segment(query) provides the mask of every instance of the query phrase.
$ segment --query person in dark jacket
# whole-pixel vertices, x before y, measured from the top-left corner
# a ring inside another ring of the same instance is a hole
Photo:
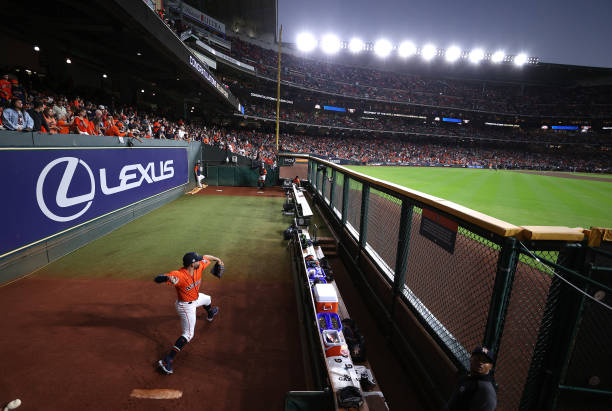
[[[34,124],[33,131],[44,132],[49,132],[50,128],[43,114],[44,106],[43,101],[36,101],[33,106],[34,107],[27,111],[32,119]],[[44,127],[44,129],[41,128]]]
[[[491,371],[495,362],[495,353],[483,346],[479,346],[474,349],[470,358],[470,370],[467,376],[463,376],[452,394],[449,400],[442,409],[444,411],[491,411],[495,410],[497,403],[497,396],[495,383]]]

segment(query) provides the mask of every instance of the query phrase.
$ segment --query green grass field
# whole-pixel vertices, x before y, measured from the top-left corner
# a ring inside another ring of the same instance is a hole
[[[612,227],[612,182],[593,181],[544,176],[506,171],[498,171],[478,169],[402,167],[352,166],[355,171],[449,200],[516,225],[550,225],[588,228],[592,226]]]
[[[43,268],[36,275],[104,277],[150,279],[156,275],[182,267],[182,256],[189,251],[213,255],[223,259],[226,264],[226,281],[263,278],[274,281],[287,281],[291,280],[289,260],[282,234],[284,230],[290,223],[290,219],[280,215],[284,198],[232,196],[197,196],[182,197],[96,240]]]

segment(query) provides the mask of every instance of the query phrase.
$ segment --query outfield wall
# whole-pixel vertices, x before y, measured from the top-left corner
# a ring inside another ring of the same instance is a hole
[[[193,167],[201,155],[201,144],[170,140],[146,140],[141,143],[131,138],[132,147],[128,146],[128,138],[122,142],[116,137],[76,135],[56,135],[0,131],[0,169],[2,193],[6,201],[2,202],[0,250],[0,284],[27,274],[145,214],[177,198],[194,185]]]

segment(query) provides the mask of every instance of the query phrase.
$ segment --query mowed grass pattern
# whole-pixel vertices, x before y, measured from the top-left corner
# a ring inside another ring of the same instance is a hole
[[[591,181],[513,172],[476,169],[446,168],[351,166],[353,170],[435,196],[446,199],[516,225],[542,225],[580,227],[588,228],[592,226],[612,227],[612,182]]]

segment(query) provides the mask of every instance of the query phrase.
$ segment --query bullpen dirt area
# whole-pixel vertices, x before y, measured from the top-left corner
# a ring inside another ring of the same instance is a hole
[[[293,286],[290,282],[258,281],[207,281],[205,292],[211,295],[213,304],[221,308],[213,322],[207,322],[204,309],[198,313],[194,339],[184,347],[174,362],[175,374],[163,375],[158,372],[156,362],[165,355],[180,334],[180,321],[174,307],[174,290],[150,281],[111,279],[52,278],[34,276],[0,287],[0,309],[2,313],[0,344],[5,355],[0,376],[0,406],[16,398],[22,399],[22,410],[280,410],[286,391],[305,389],[304,370],[299,357],[301,352]],[[160,392],[172,392],[174,399],[135,398],[132,393]]]
[[[520,173],[533,174],[545,176],[564,178],[583,180],[596,181],[607,182],[612,183],[612,178],[597,177],[593,176],[579,175],[571,173],[564,172],[542,171],[517,170],[516,170],[514,172]]]

